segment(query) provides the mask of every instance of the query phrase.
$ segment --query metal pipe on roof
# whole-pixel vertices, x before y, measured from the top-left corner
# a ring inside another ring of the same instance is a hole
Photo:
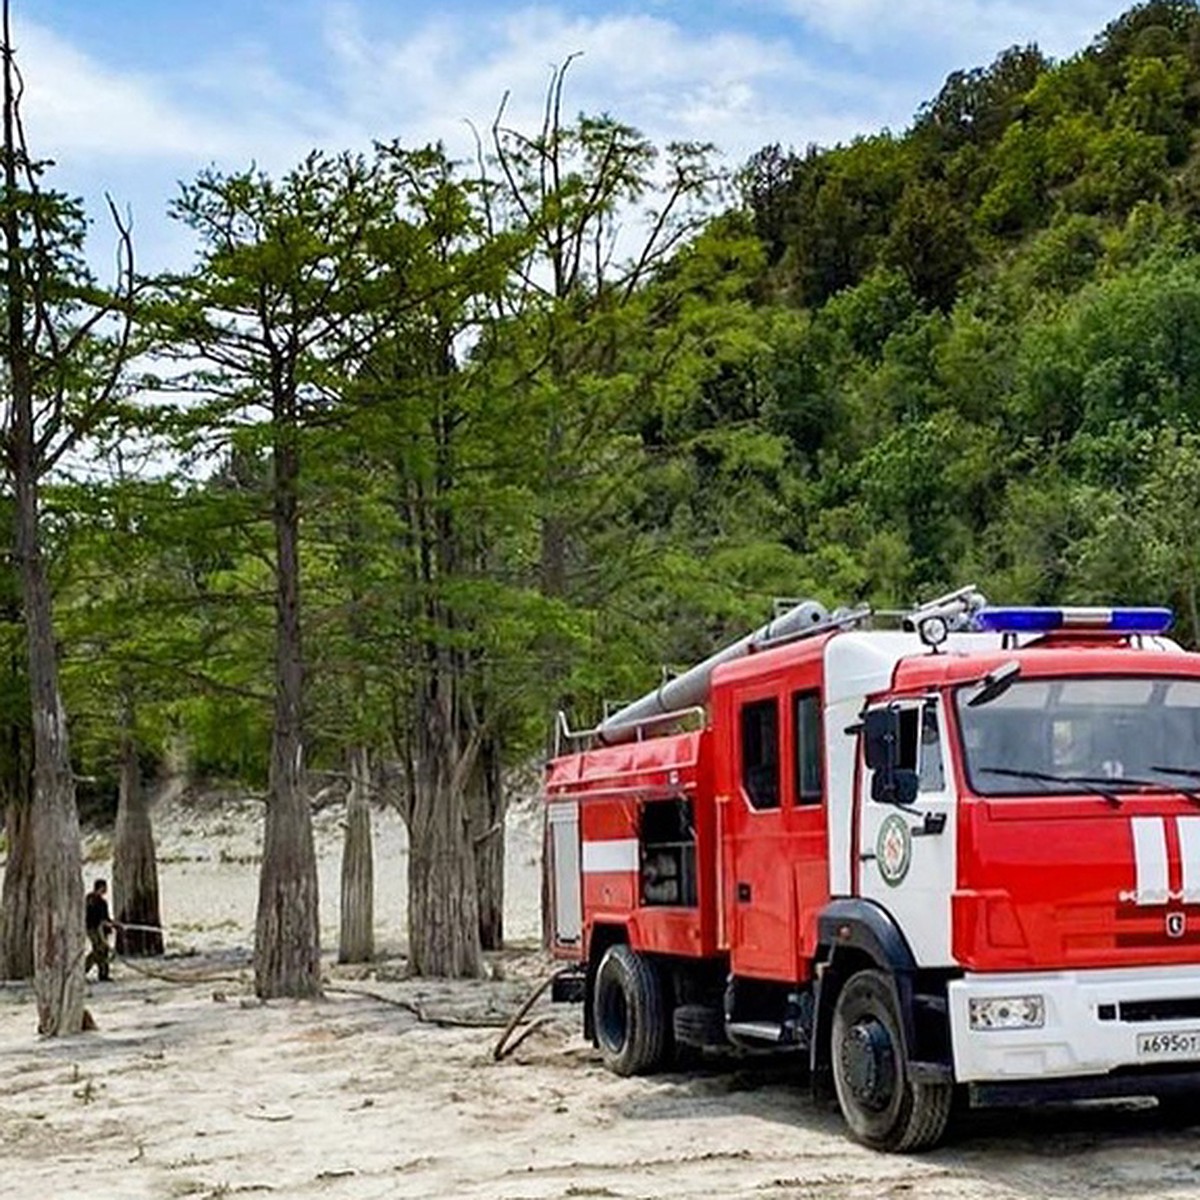
[[[817,601],[805,600],[676,677],[663,682],[659,687],[607,717],[595,730],[598,741],[604,744],[615,744],[636,739],[640,725],[663,715],[703,705],[707,700],[712,672],[717,666],[749,654],[765,644],[791,637],[829,621],[828,611]]]

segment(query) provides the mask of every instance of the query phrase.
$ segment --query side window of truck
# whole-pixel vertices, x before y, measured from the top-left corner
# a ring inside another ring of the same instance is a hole
[[[819,692],[795,692],[792,697],[795,804],[800,805],[820,804],[822,797],[821,746],[821,717]]]
[[[777,700],[772,698],[743,705],[740,711],[740,725],[742,768],[742,785],[752,807],[759,809],[777,808],[780,804],[779,721]]]
[[[937,793],[945,790],[945,773],[936,706],[932,703],[926,703],[921,707],[920,730],[919,778],[919,793]]]

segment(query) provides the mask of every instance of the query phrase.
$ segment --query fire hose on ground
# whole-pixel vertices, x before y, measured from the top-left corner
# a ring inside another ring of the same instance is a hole
[[[492,1051],[492,1060],[498,1062],[510,1055],[531,1035],[552,1020],[546,1013],[532,1019],[514,1038],[514,1033],[528,1012],[557,979],[573,972],[573,967],[562,967],[555,970],[541,980],[531,991],[506,1024]],[[444,1026],[475,1027],[494,1027],[496,1023],[466,1020],[429,1014],[419,1004],[363,989],[332,986],[323,989],[328,992],[366,997],[402,1008],[416,1016],[420,1021]],[[220,981],[240,981],[241,977],[222,972],[182,975],[152,970],[138,964],[130,956],[114,953],[121,962],[143,976],[179,984]],[[164,927],[127,922],[113,922],[113,927],[122,931],[165,933]]]

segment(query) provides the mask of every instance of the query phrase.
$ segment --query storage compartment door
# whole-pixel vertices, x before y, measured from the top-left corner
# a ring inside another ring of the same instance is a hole
[[[580,842],[579,837],[579,812],[577,803],[555,803],[548,806],[550,852],[551,892],[553,907],[553,937],[555,945],[577,945],[580,941],[582,926]]]

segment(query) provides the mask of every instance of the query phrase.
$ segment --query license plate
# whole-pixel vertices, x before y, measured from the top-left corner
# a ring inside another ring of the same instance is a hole
[[[1200,1059],[1200,1030],[1178,1032],[1142,1033],[1137,1036],[1137,1054],[1139,1058]]]

